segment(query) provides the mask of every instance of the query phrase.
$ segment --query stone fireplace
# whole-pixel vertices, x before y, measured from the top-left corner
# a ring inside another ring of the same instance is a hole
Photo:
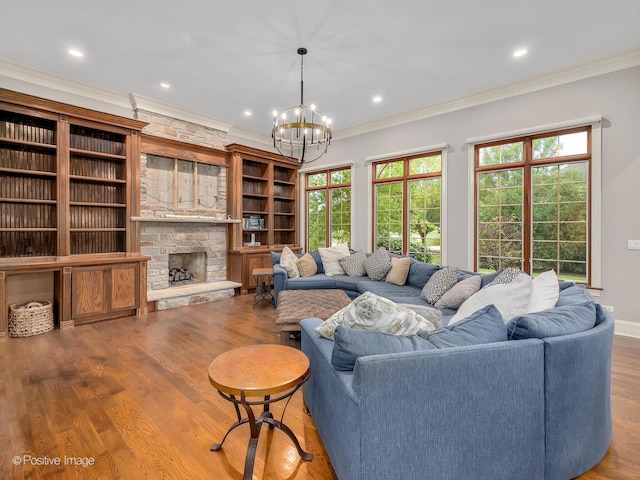
[[[160,310],[216,300],[234,295],[239,283],[227,281],[227,240],[228,224],[238,222],[227,218],[227,167],[211,160],[201,146],[222,148],[220,131],[148,112],[137,111],[137,117],[150,123],[147,128],[154,136],[143,139],[141,158],[141,215],[134,219],[140,223],[141,253],[151,257],[147,270],[147,300],[156,302],[156,309]],[[191,278],[171,282],[170,272],[185,269]],[[170,141],[154,138],[163,137]]]

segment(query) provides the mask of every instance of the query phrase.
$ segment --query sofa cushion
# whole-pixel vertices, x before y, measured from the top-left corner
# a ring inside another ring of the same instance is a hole
[[[449,321],[449,325],[456,323],[481,308],[488,305],[494,304],[502,315],[505,323],[513,317],[527,313],[527,309],[530,302],[532,287],[532,280],[530,276],[521,272],[512,282],[504,284],[500,284],[484,287],[465,301],[460,307],[457,312]]]
[[[342,326],[336,328],[334,336],[334,344],[331,362],[336,370],[353,370],[357,358],[370,355],[389,354],[438,349],[503,341],[507,340],[506,327],[496,307],[488,306],[452,327],[443,327],[431,332],[423,331],[416,335],[400,336],[379,332],[364,331]]]
[[[555,306],[559,307],[567,305],[580,304],[586,301],[593,300],[593,298],[583,285],[575,285],[561,291]]]
[[[388,253],[384,247],[381,247],[365,259],[364,266],[367,274],[372,280],[383,281],[391,268],[391,261]]]
[[[411,258],[407,257],[391,257],[391,268],[387,274],[385,280],[386,282],[401,286],[405,284],[409,271]]]
[[[406,283],[420,289],[422,289],[434,273],[441,268],[437,265],[422,262],[412,259],[410,263],[409,272]]]
[[[324,268],[324,273],[329,276],[344,274],[345,272],[339,262],[341,258],[350,256],[350,251],[347,243],[339,244],[333,247],[321,248],[318,249]]]
[[[368,291],[395,301],[395,298],[399,296],[405,297],[410,296],[415,296],[419,297],[421,290],[409,285],[403,285],[401,286],[386,282],[383,282],[361,278],[361,279],[357,286],[359,293],[364,293]]]
[[[494,305],[488,305],[471,314],[471,315],[453,324],[442,327],[432,332],[420,332],[419,335],[437,348],[445,348],[498,342],[507,340],[507,329],[500,313]]]
[[[333,277],[322,274],[317,274],[311,277],[300,277],[293,279],[288,279],[286,285],[286,289],[290,290],[311,289],[332,289],[336,287],[336,283]]]
[[[376,295],[371,292],[367,292],[354,299],[351,303],[334,314],[315,329],[316,333],[328,339],[333,339],[335,329],[339,326],[346,326],[357,329],[390,333],[397,335],[411,335],[423,330],[435,330],[435,325],[418,315],[412,310],[398,306],[397,304],[383,297]]]
[[[314,276],[317,272],[317,266],[315,261],[312,256],[308,252],[298,259],[297,264],[298,270],[301,277],[309,277]]]
[[[528,308],[528,313],[536,312],[548,309],[554,307],[559,297],[559,288],[557,275],[554,270],[549,270],[533,278],[533,285],[531,297],[531,301]]]
[[[424,286],[421,293],[421,297],[429,303],[434,305],[439,300],[441,296],[454,286],[458,281],[458,267],[446,267],[439,270],[432,275]]]
[[[338,260],[345,274],[354,277],[360,277],[366,275],[366,271],[364,265],[366,258],[366,256],[363,251],[359,251]]]
[[[343,290],[356,292],[359,294],[358,286],[361,281],[363,281],[363,277],[355,277],[347,275],[336,275],[332,277],[335,282],[335,288],[341,289]]]
[[[463,302],[474,294],[480,289],[481,283],[481,277],[478,275],[473,275],[465,278],[457,283],[442,295],[435,305],[438,308],[443,308],[458,309]]]
[[[588,330],[594,327],[596,320],[596,308],[593,299],[579,304],[572,304],[515,317],[508,322],[507,327],[509,339],[544,338],[573,334]]]
[[[435,349],[436,347],[417,335],[405,336],[398,336],[385,333],[357,330],[347,327],[337,326],[334,337],[334,345],[331,360],[333,367],[337,370],[345,371],[352,370],[358,357],[381,354],[390,354]]]
[[[296,278],[300,276],[297,264],[298,257],[296,255],[288,246],[284,246],[280,259],[280,265],[284,268],[287,273],[288,278]]]

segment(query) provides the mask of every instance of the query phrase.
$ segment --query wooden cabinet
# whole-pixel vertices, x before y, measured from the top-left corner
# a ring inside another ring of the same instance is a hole
[[[130,311],[134,314],[139,305],[139,264],[124,264],[83,267],[74,268],[72,272],[72,303],[71,314],[75,324],[83,323],[112,316],[119,316],[124,311]]]
[[[228,274],[229,280],[241,282],[243,292],[256,286],[251,274],[253,268],[271,267],[270,251],[281,251],[285,244],[297,252],[301,251],[299,243],[298,218],[298,165],[285,159],[279,155],[245,146],[233,144],[226,147],[231,152],[229,182],[229,211],[234,218],[243,218],[243,223],[230,227]]]
[[[73,307],[59,305],[57,311],[59,324],[70,324],[76,318],[111,318],[117,311],[126,314],[142,305],[140,295],[146,295],[132,279],[141,277],[138,261],[146,259],[139,254],[139,228],[130,218],[139,215],[140,153],[140,131],[146,124],[142,122],[0,89],[0,273],[7,273],[0,287],[5,288],[11,273],[53,270],[55,274],[55,296],[68,302],[73,287]],[[104,266],[109,263],[119,264],[124,256],[135,265],[135,274],[127,268]],[[97,270],[111,269],[110,277],[90,269],[98,264]],[[0,326],[6,323],[6,309],[0,315]],[[0,297],[6,304],[6,293],[0,292]],[[126,285],[126,293],[119,281]],[[95,286],[97,291],[89,292]]]

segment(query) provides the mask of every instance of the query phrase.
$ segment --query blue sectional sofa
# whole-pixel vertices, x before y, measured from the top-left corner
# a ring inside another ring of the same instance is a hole
[[[611,442],[612,426],[610,383],[612,343],[614,327],[613,317],[596,305],[594,327],[582,332],[560,336],[503,341],[495,343],[411,352],[371,355],[358,358],[352,371],[339,371],[332,364],[333,342],[317,334],[314,330],[322,321],[312,317],[302,321],[302,350],[309,357],[312,375],[303,388],[304,400],[313,418],[339,480],[397,479],[410,480],[436,479],[441,480],[569,480],[591,469],[605,454]],[[576,288],[562,290],[558,304],[563,303],[565,295]]]
[[[423,287],[431,276],[440,266],[417,261],[412,258],[409,271],[405,285],[397,285],[381,281],[373,280],[366,276],[360,277],[353,277],[346,275],[329,276],[325,274],[321,258],[318,251],[309,252],[316,262],[317,274],[311,277],[288,278],[286,270],[279,265],[280,253],[272,252],[271,257],[274,270],[274,296],[276,303],[280,292],[286,290],[335,289],[341,289],[352,299],[367,291],[369,291],[398,303],[415,304],[419,305],[430,306],[420,295]],[[494,279],[494,275],[484,275],[482,279],[482,286]],[[444,311],[443,316],[452,315],[455,311]],[[465,272],[471,274],[474,272]]]
[[[536,325],[510,320],[512,339],[517,328],[521,338],[445,348],[362,355],[356,358],[350,370],[336,369],[334,343],[315,332],[322,320],[310,317],[301,321],[301,348],[310,359],[311,378],[303,387],[304,400],[313,418],[339,480],[397,479],[410,480],[436,479],[441,480],[569,480],[591,469],[605,454],[611,442],[612,424],[610,381],[612,346],[614,326],[613,318],[598,305],[584,288],[565,282],[559,284],[559,297],[555,307],[534,314]],[[363,277],[325,276],[319,253],[313,252],[318,274],[305,278],[289,278],[279,263],[279,254],[273,254],[276,297],[284,289],[343,289],[352,299],[368,290],[396,302],[430,306],[420,295],[423,286],[440,267],[412,260],[405,285],[400,286]],[[576,333],[564,328],[563,315],[578,311],[585,302],[592,304],[587,314],[589,325]],[[456,310],[442,310],[442,323],[446,326]],[[482,287],[490,282],[496,275],[482,275]]]

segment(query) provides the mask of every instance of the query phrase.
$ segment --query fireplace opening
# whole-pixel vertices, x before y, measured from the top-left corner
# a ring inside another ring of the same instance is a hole
[[[190,253],[169,254],[169,262],[168,266],[169,272],[169,286],[177,286],[205,282],[206,262],[206,252],[192,252]]]

